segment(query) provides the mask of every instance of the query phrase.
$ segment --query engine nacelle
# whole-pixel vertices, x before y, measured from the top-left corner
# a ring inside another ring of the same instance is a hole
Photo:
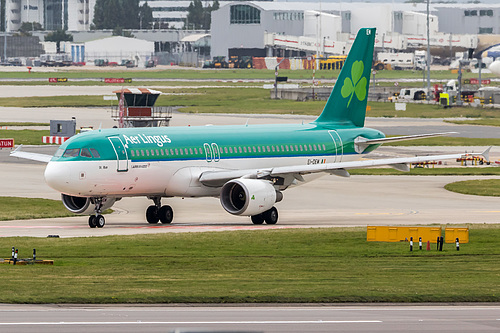
[[[87,215],[93,214],[95,211],[94,198],[83,197],[71,196],[65,194],[61,194],[62,201],[66,209],[76,214]],[[113,206],[117,198],[103,198],[103,205],[100,209],[103,211]]]
[[[224,209],[231,214],[236,215],[250,216],[260,214],[272,208],[274,204],[282,199],[282,195],[281,192],[277,192],[272,184],[268,181],[256,179],[242,179],[229,180],[221,189],[220,201]]]

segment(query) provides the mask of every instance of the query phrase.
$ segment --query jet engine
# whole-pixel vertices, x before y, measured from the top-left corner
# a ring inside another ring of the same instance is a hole
[[[222,186],[220,200],[224,209],[231,214],[236,215],[251,216],[260,214],[272,208],[275,203],[281,201],[283,196],[281,192],[275,190],[275,189],[271,182],[257,179],[245,179],[240,179],[231,180]]]
[[[95,212],[95,203],[94,198],[82,197],[66,195],[67,194],[61,194],[62,201],[66,209],[76,214],[87,215],[91,214]],[[103,211],[113,206],[117,198],[103,198],[103,205],[100,209]]]

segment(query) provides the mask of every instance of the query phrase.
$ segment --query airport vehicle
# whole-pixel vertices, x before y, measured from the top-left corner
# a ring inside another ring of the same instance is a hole
[[[225,61],[225,56],[214,56],[212,61],[205,61],[203,68],[229,68],[229,63]]]
[[[62,193],[62,200],[66,208],[77,214],[90,214],[89,227],[104,227],[105,220],[101,213],[123,197],[146,196],[155,203],[146,210],[146,220],[150,223],[171,223],[173,218],[172,207],[160,204],[163,197],[219,197],[221,205],[230,214],[250,217],[253,224],[275,224],[278,220],[278,211],[273,205],[282,200],[284,190],[327,174],[349,177],[348,169],[388,165],[399,170],[408,171],[408,163],[460,158],[463,154],[456,154],[372,160],[358,160],[384,143],[447,134],[437,133],[386,138],[382,132],[364,126],[375,34],[375,28],[360,29],[334,88],[320,116],[313,122],[306,124],[218,126],[100,129],[76,135],[61,145],[54,156],[24,152],[16,149],[11,156],[48,162],[44,176],[48,185]]]

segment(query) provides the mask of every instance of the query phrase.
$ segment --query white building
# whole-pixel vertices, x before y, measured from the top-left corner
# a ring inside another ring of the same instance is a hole
[[[88,31],[92,22],[94,13],[95,0],[6,0],[7,28],[6,30],[10,32],[19,30],[23,22],[35,22],[40,23],[45,30],[50,30],[65,29],[71,31]]]
[[[85,59],[87,63],[92,63],[97,59],[101,59],[120,64],[122,60],[127,59],[135,61],[138,65],[143,66],[145,62],[153,56],[154,52],[154,42],[120,36],[114,36],[95,40],[84,43]]]

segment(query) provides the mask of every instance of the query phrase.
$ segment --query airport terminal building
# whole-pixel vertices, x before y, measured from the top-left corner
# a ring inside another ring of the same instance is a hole
[[[323,54],[347,54],[354,34],[362,27],[376,27],[378,36],[375,46],[380,49],[404,50],[408,48],[420,49],[426,43],[427,25],[426,4],[389,3],[350,3],[274,2],[232,2],[212,13],[212,56],[250,55],[259,57],[272,56],[301,56],[318,53]],[[458,35],[453,32],[449,17],[444,19],[443,30],[440,15],[441,6],[433,5],[430,9],[430,24],[431,44],[435,47],[441,46],[463,51],[477,46],[477,35],[481,28],[469,26],[470,30]],[[497,5],[498,15],[500,15],[500,6]],[[444,10],[452,7],[445,5]]]

